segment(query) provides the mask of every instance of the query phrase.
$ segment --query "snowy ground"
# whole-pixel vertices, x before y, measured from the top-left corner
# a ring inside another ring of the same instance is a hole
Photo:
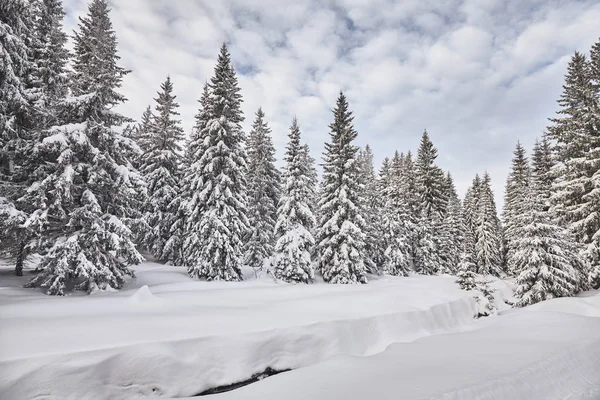
[[[500,316],[474,320],[478,310],[472,294],[459,290],[452,277],[374,278],[368,285],[297,285],[277,284],[267,277],[236,283],[208,283],[189,280],[184,269],[147,263],[137,268],[137,277],[121,292],[53,298],[20,286],[24,281],[10,275],[12,271],[0,269],[0,391],[2,399],[128,399],[153,397],[176,398],[192,396],[210,388],[244,380],[268,368],[293,370],[215,397],[249,399],[287,398],[292,399],[376,399],[461,398],[467,399],[600,398],[600,296],[595,293],[577,299],[559,299],[522,310],[504,310]],[[498,304],[511,295],[509,286],[497,280]]]

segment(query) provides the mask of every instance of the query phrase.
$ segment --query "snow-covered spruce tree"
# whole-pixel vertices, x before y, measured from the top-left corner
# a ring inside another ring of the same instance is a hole
[[[357,134],[353,126],[353,117],[344,94],[340,92],[336,105],[333,111],[334,120],[330,127],[330,142],[325,144],[323,168],[322,189],[320,201],[317,247],[321,272],[325,281],[329,283],[367,283],[366,271],[364,261],[364,231],[365,223],[361,214],[360,197],[359,167],[356,158],[359,148],[352,143]]]
[[[385,248],[383,244],[381,232],[381,211],[383,203],[378,195],[376,177],[373,162],[374,157],[370,146],[367,144],[364,149],[359,151],[358,160],[360,171],[360,183],[363,188],[362,197],[363,216],[366,222],[365,229],[365,253],[366,257],[365,262],[368,272],[373,273],[378,273],[381,265]]]
[[[557,216],[559,222],[570,230],[576,241],[582,245],[585,256],[596,270],[600,261],[600,190],[598,172],[600,168],[600,100],[599,87],[594,84],[592,68],[593,63],[588,62],[585,55],[576,52],[569,63],[562,95],[558,102],[561,107],[556,118],[550,119],[553,123],[548,129],[549,134],[554,141],[558,162],[557,175],[551,199],[553,215]]]
[[[463,290],[473,290],[476,286],[476,265],[471,254],[471,250],[474,246],[472,235],[468,234],[464,239],[462,251],[460,255],[460,261],[457,270],[457,278],[456,283],[458,283]]]
[[[381,226],[384,228],[381,234],[383,242],[386,246],[384,250],[383,261],[383,272],[392,275],[400,275],[407,276],[411,268],[412,262],[412,245],[415,229],[415,222],[410,214],[404,185],[405,183],[403,172],[404,162],[404,155],[400,155],[396,151],[388,170],[386,178],[387,182],[383,197],[386,201],[383,210],[381,221]]]
[[[176,219],[177,209],[172,209],[172,202],[180,195],[181,165],[182,151],[181,144],[184,135],[181,122],[178,118],[179,114],[177,110],[179,106],[173,93],[173,85],[171,80],[168,76],[161,86],[156,99],[155,111],[147,133],[147,143],[145,143],[145,152],[140,161],[140,170],[147,184],[147,198],[145,206],[144,220],[149,228],[144,240],[145,246],[156,259],[165,262],[175,262],[171,257],[167,257],[164,251],[166,243],[171,235],[171,229]]]
[[[204,142],[201,147],[204,151],[200,159],[194,162],[193,169],[200,173],[193,178],[191,207],[201,206],[200,210],[192,209],[190,216],[191,233],[197,238],[191,253],[198,253],[196,258],[187,258],[189,276],[196,278],[205,278],[211,280],[237,281],[242,279],[241,267],[243,262],[243,239],[248,231],[246,179],[247,166],[246,153],[244,148],[245,136],[241,126],[244,119],[241,108],[242,98],[227,46],[223,43],[209,86],[209,94],[206,125],[203,130]]]
[[[275,242],[274,232],[281,189],[281,176],[275,165],[275,149],[272,141],[270,128],[264,118],[264,113],[260,107],[256,113],[256,117],[249,135],[247,144],[248,166],[247,182],[248,194],[248,216],[250,224],[248,233],[245,239],[245,253],[244,258],[245,264],[256,270],[262,269],[264,261],[273,254]]]
[[[515,248],[513,243],[519,235],[519,231],[523,226],[525,222],[524,217],[527,205],[527,198],[529,191],[530,170],[524,147],[518,142],[513,153],[513,158],[510,172],[507,178],[505,189],[503,217],[504,236],[505,240],[504,249],[506,253],[507,270],[514,275],[518,275],[519,272],[514,269],[515,264],[513,258],[515,252]]]
[[[448,171],[446,178],[446,183],[445,187],[446,193],[448,199],[446,211],[444,218],[441,224],[441,228],[438,234],[440,238],[440,253],[443,267],[442,270],[445,273],[455,273],[458,267],[463,246],[462,211],[461,204],[456,191],[452,177]]]
[[[89,6],[87,16],[80,18],[79,29],[74,38],[74,72],[71,89],[73,96],[69,99],[64,126],[52,128],[52,135],[45,138],[38,150],[56,156],[53,169],[48,175],[30,185],[30,193],[34,194],[37,209],[30,217],[30,223],[44,226],[47,239],[52,241],[52,246],[41,261],[38,274],[28,285],[47,287],[47,293],[61,295],[71,288],[90,292],[96,289],[121,288],[127,275],[134,275],[129,266],[143,261],[131,239],[132,233],[124,222],[141,206],[134,201],[137,191],[144,189],[143,182],[125,157],[128,141],[113,129],[128,119],[114,111],[114,106],[127,100],[118,92],[123,77],[128,71],[118,66],[117,41],[109,16],[110,9],[106,0],[93,0]]]
[[[276,278],[289,282],[310,283],[314,278],[314,272],[311,261],[311,248],[314,244],[314,239],[311,233],[311,229],[315,223],[315,219],[307,202],[310,192],[310,170],[306,163],[305,156],[305,149],[300,143],[300,131],[295,117],[290,128],[289,139],[284,159],[286,163],[284,175],[284,184],[279,207],[277,211],[277,220],[275,231],[277,238],[274,261],[274,274]]]
[[[419,211],[417,235],[415,242],[414,261],[417,272],[424,274],[434,274],[447,272],[443,267],[440,252],[440,238],[435,232],[441,225],[445,214],[448,201],[445,189],[445,177],[443,172],[435,163],[437,156],[437,151],[430,139],[428,133],[424,130],[415,165],[416,190],[419,202],[417,206]]]
[[[492,275],[499,276],[502,270],[501,265],[502,256],[501,251],[502,236],[501,235],[501,227],[497,215],[493,192],[491,188],[491,179],[488,173],[486,172],[479,188],[479,197],[476,224],[476,241],[475,245],[478,273],[485,275]]]
[[[305,143],[301,149],[301,158],[303,167],[307,172],[307,180],[306,184],[308,192],[307,197],[307,203],[311,211],[314,215],[318,207],[318,176],[315,164],[316,162],[314,158],[310,154],[310,150],[308,144]]]
[[[520,307],[557,297],[564,297],[571,296],[581,290],[582,271],[586,270],[585,261],[580,257],[578,247],[571,238],[568,232],[554,223],[550,211],[544,211],[546,204],[538,189],[539,182],[534,175],[534,181],[528,197],[528,205],[526,213],[526,223],[520,232],[521,234],[515,242],[516,250],[514,258],[518,272],[516,296],[519,300],[516,305]]]
[[[163,253],[174,265],[183,266],[193,265],[199,256],[200,252],[196,228],[202,208],[202,204],[199,196],[200,192],[199,188],[203,181],[197,178],[201,175],[201,162],[204,152],[204,140],[207,132],[205,128],[209,118],[208,109],[210,94],[208,83],[205,83],[200,100],[200,108],[195,117],[195,124],[186,142],[184,155],[181,161],[181,167],[182,175],[180,181],[180,188],[179,195],[174,198],[169,207],[174,211],[174,220],[169,231],[169,238],[165,244]]]
[[[481,178],[477,173],[471,185],[467,191],[463,203],[463,222],[465,239],[469,234],[474,240],[466,242],[466,246],[473,246],[468,249],[471,254],[473,261],[477,264],[477,254],[475,248],[475,244],[477,241],[477,218],[479,206],[479,196],[481,185]]]
[[[70,56],[66,46],[68,38],[63,29],[63,19],[65,15],[61,0],[38,0],[32,3],[32,11],[34,15],[34,26],[35,44],[32,55],[36,66],[32,76],[32,84],[37,90],[33,104],[36,115],[38,126],[45,127],[60,124],[60,103],[68,95],[69,77],[67,66]]]
[[[21,275],[26,253],[26,248],[32,235],[31,231],[22,225],[27,214],[21,207],[26,204],[16,201],[23,195],[32,169],[30,164],[33,159],[29,156],[35,135],[35,120],[31,100],[33,96],[31,84],[36,65],[31,59],[35,39],[33,31],[33,21],[28,2],[22,0],[0,1],[0,205],[0,212],[4,218],[0,218],[0,235],[1,249],[4,256],[14,257],[17,275]]]
[[[553,171],[554,161],[552,157],[552,149],[550,140],[546,134],[544,134],[541,140],[536,140],[533,147],[531,171],[536,177],[538,183],[536,189],[539,193],[545,204],[544,211],[548,211],[550,207],[551,190],[554,179],[554,173]]]

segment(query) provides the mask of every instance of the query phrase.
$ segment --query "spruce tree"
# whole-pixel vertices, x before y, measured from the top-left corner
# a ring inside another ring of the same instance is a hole
[[[245,263],[255,269],[262,269],[264,260],[272,255],[275,243],[274,231],[277,218],[277,209],[281,190],[280,179],[280,174],[275,165],[275,149],[272,141],[270,128],[264,118],[264,113],[260,107],[256,113],[256,117],[249,135],[247,146],[248,162],[248,211],[250,228],[245,240]]]
[[[36,66],[33,73],[32,84],[38,91],[35,97],[34,107],[38,126],[43,127],[60,124],[60,104],[68,94],[69,78],[67,67],[70,55],[66,47],[68,38],[63,29],[63,19],[65,15],[61,0],[39,0],[32,4],[33,12],[35,16],[34,31],[36,44],[33,49],[33,56]]]
[[[206,125],[203,130],[202,156],[193,167],[199,174],[192,183],[192,207],[202,205],[191,210],[190,219],[191,231],[197,239],[192,254],[197,251],[198,257],[186,257],[189,276],[211,280],[237,281],[242,279],[241,267],[243,262],[243,239],[248,231],[246,179],[247,166],[246,153],[244,148],[245,136],[241,126],[244,119],[241,108],[242,98],[227,46],[223,43],[209,86],[210,95],[208,101]]]
[[[32,210],[26,202],[20,201],[26,189],[37,164],[36,159],[30,156],[37,137],[37,120],[35,110],[32,103],[36,96],[35,89],[32,85],[36,71],[36,63],[31,59],[36,43],[33,17],[28,2],[22,0],[0,1],[0,218],[0,239],[3,255],[15,258],[15,271],[17,275],[22,275],[23,266],[31,240],[35,235],[35,228],[25,226],[25,221]]]
[[[123,77],[128,71],[118,66],[117,41],[109,16],[110,9],[106,0],[93,0],[88,9],[88,15],[80,19],[79,30],[75,35],[75,56],[71,89],[72,95],[66,110],[66,125],[54,128],[46,134],[39,151],[55,161],[47,176],[31,184],[29,192],[37,209],[33,212],[29,222],[44,227],[44,234],[52,245],[41,261],[38,274],[28,285],[47,288],[47,293],[61,295],[70,288],[91,292],[96,289],[121,288],[127,275],[134,276],[129,266],[143,261],[131,240],[132,234],[126,223],[140,206],[135,200],[136,193],[144,188],[141,179],[125,157],[128,141],[115,131],[115,127],[129,120],[114,111],[114,107],[126,100],[118,91]]]
[[[383,231],[381,234],[385,246],[383,258],[383,272],[392,275],[400,275],[407,276],[412,266],[412,246],[414,238],[415,226],[415,222],[412,218],[408,205],[404,184],[406,184],[404,172],[404,156],[402,156],[396,151],[387,172],[385,193],[384,197],[386,201],[384,206],[381,224]]]
[[[488,173],[486,172],[479,188],[479,193],[478,206],[476,218],[476,240],[475,247],[478,272],[483,275],[491,275],[499,276],[502,270],[501,265],[501,229],[497,215],[494,197],[491,187],[491,179]]]
[[[172,203],[180,194],[181,168],[181,142],[183,138],[183,130],[177,109],[179,105],[173,92],[173,85],[171,80],[168,76],[163,83],[155,101],[155,112],[149,124],[144,156],[142,157],[140,170],[146,181],[148,194],[146,202],[144,219],[149,229],[144,240],[146,247],[156,259],[165,262],[174,262],[173,254],[165,255],[165,246],[171,235],[171,229],[176,219],[177,209],[172,208]]]
[[[319,205],[318,251],[321,272],[325,281],[329,283],[366,283],[367,279],[364,261],[364,232],[365,222],[361,214],[360,197],[359,166],[356,158],[359,148],[352,143],[358,134],[353,128],[353,117],[345,96],[340,92],[336,106],[333,111],[334,120],[330,127],[330,142],[325,144],[323,171],[322,191]]]
[[[445,213],[448,199],[444,189],[445,185],[445,179],[443,171],[434,163],[437,157],[437,151],[430,139],[427,131],[424,131],[418,153],[415,167],[416,183],[416,187],[419,198],[419,207],[421,212],[428,218],[432,220],[442,218]]]
[[[206,128],[210,118],[210,89],[208,83],[205,83],[199,102],[200,106],[195,118],[195,124],[188,139],[183,162],[184,175],[182,181],[182,201],[179,206],[178,218],[173,228],[182,235],[172,235],[173,242],[166,247],[172,246],[175,251],[181,255],[181,261],[177,263],[188,267],[193,266],[199,258],[201,253],[200,230],[199,224],[201,215],[204,211],[204,201],[201,196],[203,182],[202,177],[204,165],[204,154],[206,150],[206,140],[208,132]]]
[[[381,212],[382,204],[377,192],[377,184],[373,161],[374,156],[368,143],[364,150],[360,150],[358,156],[358,160],[360,171],[360,183],[363,188],[362,193],[362,205],[363,209],[362,213],[366,223],[365,230],[365,246],[366,264],[368,272],[373,273],[377,273],[382,261],[385,249],[382,244],[380,226],[381,228]]]
[[[446,272],[443,267],[440,251],[440,237],[435,233],[441,225],[445,214],[448,201],[445,189],[445,177],[443,172],[435,163],[437,156],[437,151],[430,139],[428,133],[424,130],[415,165],[416,190],[418,197],[418,228],[415,242],[414,261],[417,272],[424,274],[434,274]]]
[[[465,239],[467,250],[471,255],[473,262],[477,263],[477,254],[475,249],[475,245],[477,241],[477,218],[479,206],[479,202],[481,183],[481,178],[477,173],[466,193],[463,203],[463,223]],[[470,236],[473,240],[468,240]]]
[[[455,273],[458,267],[463,246],[462,211],[461,204],[456,191],[452,177],[448,171],[446,178],[446,183],[445,187],[447,200],[447,206],[444,218],[441,224],[441,228],[438,234],[440,238],[440,253],[442,261],[442,273]]]
[[[505,188],[503,217],[504,223],[504,230],[506,258],[508,269],[512,274],[519,274],[515,269],[515,264],[513,258],[515,251],[514,241],[519,236],[519,232],[525,223],[524,218],[527,205],[527,197],[529,193],[529,182],[530,174],[529,163],[522,145],[518,142],[515,149],[510,172],[508,176]]]
[[[541,140],[536,140],[533,148],[532,157],[532,163],[531,170],[532,174],[536,176],[538,183],[537,189],[545,204],[544,207],[544,211],[548,211],[550,207],[551,190],[554,180],[554,174],[552,170],[554,163],[551,144],[548,135],[544,134]]]
[[[317,191],[318,185],[318,176],[315,164],[316,162],[314,158],[310,154],[310,150],[308,144],[305,143],[301,149],[301,159],[303,167],[307,172],[307,180],[306,184],[308,192],[307,197],[307,203],[314,216],[318,208],[318,195]]]
[[[525,306],[556,297],[562,297],[571,296],[581,290],[582,271],[586,270],[585,261],[579,256],[578,247],[571,238],[569,233],[555,223],[549,211],[545,211],[546,204],[541,195],[540,186],[541,181],[535,174],[533,187],[529,190],[528,205],[525,218],[526,222],[515,242],[516,249],[514,257],[516,268],[520,272],[517,278],[517,289],[515,294],[518,299],[517,306]]]
[[[475,263],[471,252],[474,245],[472,235],[466,235],[463,243],[463,247],[460,256],[460,261],[457,268],[457,279],[456,281],[463,290],[472,290],[476,288],[476,269],[477,267]],[[463,225],[463,229],[467,229]]]
[[[548,129],[549,134],[554,141],[558,164],[556,169],[557,177],[554,183],[551,201],[552,205],[551,209],[561,225],[567,227],[575,239],[583,248],[583,254],[596,270],[600,261],[600,189],[598,173],[600,169],[600,100],[599,89],[594,80],[594,62],[589,63],[584,54],[576,52],[569,63],[562,95],[558,102],[561,108],[557,113],[557,117],[551,119],[552,124]]]
[[[314,244],[314,239],[311,233],[311,229],[315,223],[315,219],[307,201],[310,197],[310,182],[312,172],[306,162],[306,148],[300,144],[300,130],[295,117],[290,128],[289,139],[284,159],[286,163],[282,196],[277,213],[277,222],[275,228],[277,239],[275,249],[274,274],[276,278],[289,282],[309,283],[315,278],[311,260],[311,248]]]

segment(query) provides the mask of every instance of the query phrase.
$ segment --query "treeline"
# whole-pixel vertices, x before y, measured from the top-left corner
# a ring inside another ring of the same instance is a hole
[[[179,116],[173,83],[168,76],[138,124],[113,109],[127,100],[118,92],[127,70],[119,66],[116,35],[111,25],[107,0],[93,0],[75,32],[73,55],[66,50],[62,21],[64,14],[60,0],[11,0],[0,5],[0,41],[4,53],[0,83],[0,143],[2,167],[0,194],[0,252],[13,258],[19,275],[28,256],[36,255],[36,274],[27,285],[45,287],[48,294],[63,294],[69,290],[119,289],[133,272],[131,266],[144,260],[139,251],[147,251],[160,261],[186,267],[191,278],[233,281],[242,280],[242,265],[268,269],[278,281],[311,283],[318,273],[328,283],[366,283],[369,274],[456,274],[463,289],[475,287],[475,275],[516,275],[521,306],[555,296],[567,296],[600,283],[600,119],[598,43],[593,48],[590,61],[577,52],[570,65],[559,114],[533,152],[531,166],[519,144],[507,184],[503,225],[498,217],[489,175],[476,176],[463,201],[459,199],[451,175],[436,165],[437,150],[425,130],[417,154],[397,152],[375,172],[372,149],[356,147],[352,112],[343,92],[337,100],[323,157],[321,181],[296,117],[291,120],[282,172],[275,165],[275,152],[265,112],[259,108],[248,136],[243,130],[242,96],[227,46],[220,49],[213,75],[203,87],[192,133],[186,139]]]

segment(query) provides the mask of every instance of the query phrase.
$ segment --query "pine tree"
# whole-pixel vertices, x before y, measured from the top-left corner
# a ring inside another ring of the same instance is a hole
[[[312,172],[306,162],[307,149],[300,144],[300,131],[295,117],[290,128],[289,139],[284,160],[286,164],[284,176],[285,182],[281,199],[277,214],[277,222],[275,228],[277,239],[275,250],[275,261],[274,274],[276,278],[289,282],[310,283],[314,278],[314,272],[311,261],[311,248],[314,244],[314,239],[311,233],[311,229],[315,223],[315,219],[307,202],[310,192],[310,182]]]
[[[552,156],[552,150],[550,140],[546,134],[544,134],[541,140],[536,140],[533,148],[532,157],[532,165],[531,169],[532,174],[536,176],[538,183],[537,189],[545,204],[544,207],[544,211],[548,211],[550,207],[551,190],[554,180],[554,174],[552,170],[554,163]]]
[[[465,241],[467,248],[465,251],[469,252],[473,261],[477,264],[477,255],[475,245],[477,242],[477,218],[479,207],[479,203],[481,184],[481,178],[477,173],[466,193],[463,203],[463,221]]]
[[[477,267],[474,261],[472,253],[472,249],[475,246],[472,235],[466,235],[463,243],[463,247],[460,256],[460,261],[458,265],[457,278],[456,283],[464,290],[472,290],[476,288],[476,271]],[[462,229],[466,231],[466,226]]]
[[[315,165],[316,161],[310,154],[310,150],[308,144],[304,144],[301,149],[301,159],[303,168],[307,171],[307,180],[306,184],[308,192],[307,196],[307,203],[314,216],[318,208],[318,195],[317,191],[318,185],[318,176],[317,171]]]
[[[241,109],[242,98],[227,46],[223,44],[209,86],[210,95],[208,101],[206,124],[202,134],[204,141],[199,149],[204,149],[201,158],[194,162],[193,169],[199,172],[199,176],[193,177],[190,222],[190,231],[196,238],[191,254],[197,253],[197,257],[186,256],[189,275],[195,278],[204,278],[211,280],[237,281],[242,279],[241,266],[243,262],[243,239],[248,231],[246,180],[247,162],[244,146],[245,136],[241,126],[244,118]]]
[[[163,83],[156,99],[155,113],[151,120],[148,129],[144,155],[141,161],[140,171],[143,175],[147,184],[147,198],[144,219],[149,228],[144,241],[147,248],[157,260],[168,262],[175,262],[173,255],[165,253],[165,246],[171,235],[171,229],[176,219],[177,209],[172,208],[172,202],[180,195],[181,165],[181,143],[184,134],[181,125],[181,121],[177,118],[179,114],[177,110],[179,106],[173,93],[173,85],[171,80],[168,76]]]
[[[201,247],[198,224],[203,213],[205,203],[201,196],[203,182],[202,178],[204,165],[204,154],[206,150],[206,141],[208,132],[206,128],[210,119],[210,89],[208,83],[205,83],[201,97],[199,101],[200,105],[198,112],[195,117],[195,124],[188,140],[183,161],[182,200],[179,206],[178,218],[173,227],[172,243],[168,243],[167,247],[172,246],[174,251],[181,255],[181,260],[177,264],[189,267],[194,265],[201,255]]]
[[[567,227],[577,242],[583,246],[583,253],[595,270],[600,269],[600,188],[600,109],[599,87],[594,82],[594,61],[589,62],[583,54],[576,52],[569,63],[562,95],[558,102],[561,107],[556,118],[551,118],[552,124],[548,129],[549,134],[554,141],[558,161],[557,174],[551,199],[551,209],[561,225]],[[594,271],[588,279],[593,279]]]
[[[65,15],[61,0],[39,0],[32,3],[33,12],[35,16],[35,44],[32,55],[36,64],[32,79],[32,85],[37,88],[34,105],[38,126],[46,128],[60,123],[60,109],[61,103],[68,94],[69,75],[67,70],[67,66],[70,56],[66,46],[68,38],[63,29],[63,19]]]
[[[331,283],[367,283],[364,259],[364,231],[365,223],[361,213],[359,192],[361,189],[359,179],[359,168],[356,158],[359,148],[352,143],[357,134],[353,126],[353,117],[344,94],[340,93],[334,111],[334,121],[330,126],[330,142],[325,144],[322,191],[319,206],[318,251],[321,272],[325,281]]]
[[[441,244],[439,236],[434,233],[441,225],[445,214],[448,201],[445,191],[445,179],[443,171],[434,163],[437,157],[437,150],[429,138],[428,132],[424,130],[415,165],[416,190],[418,197],[418,228],[415,243],[414,261],[417,272],[424,274],[434,274],[446,272],[443,267],[440,251]]]
[[[106,0],[93,0],[89,6],[88,15],[80,19],[79,30],[75,35],[72,93],[66,115],[68,124],[50,130],[38,150],[56,161],[47,176],[33,183],[28,191],[36,208],[27,223],[44,227],[44,234],[53,245],[41,260],[38,274],[28,285],[46,287],[47,293],[61,295],[69,288],[91,292],[96,289],[121,288],[127,275],[134,276],[129,266],[143,261],[131,239],[131,230],[125,223],[141,206],[135,202],[136,193],[144,188],[143,183],[126,158],[126,146],[129,142],[115,131],[114,127],[129,120],[112,109],[126,100],[118,91],[123,77],[128,71],[118,66],[117,41],[109,16],[110,11]]]
[[[478,273],[485,275],[493,274],[491,275],[499,276],[501,272],[501,229],[497,215],[493,193],[491,187],[491,179],[488,173],[486,172],[480,186],[476,224],[476,241],[475,245]]]
[[[405,191],[404,158],[396,151],[391,163],[388,168],[386,179],[387,182],[383,198],[387,199],[384,206],[382,220],[380,224],[383,228],[381,235],[385,246],[383,258],[383,270],[386,274],[407,276],[411,268],[412,262],[412,246],[414,238],[415,226],[415,222],[412,218],[408,205]]]
[[[543,211],[547,204],[542,197],[540,189],[541,179],[534,175],[534,186],[529,190],[528,205],[525,218],[526,222],[515,242],[516,250],[514,258],[517,270],[521,272],[517,278],[517,288],[515,295],[519,299],[516,305],[520,307],[557,297],[571,296],[581,290],[582,272],[586,270],[585,262],[580,258],[577,246],[566,231],[554,223],[550,211]]]
[[[373,273],[377,273],[383,257],[384,249],[381,238],[381,212],[382,204],[377,192],[377,184],[373,161],[374,156],[368,143],[364,150],[360,150],[358,156],[358,160],[360,171],[360,183],[363,188],[362,195],[363,210],[362,211],[366,224],[365,229],[365,253],[366,257],[365,261],[368,272]]]
[[[505,188],[504,205],[504,210],[503,215],[506,258],[508,270],[514,274],[519,274],[514,268],[515,264],[513,258],[515,251],[514,241],[519,236],[519,232],[525,223],[524,218],[527,205],[527,197],[529,193],[529,181],[530,173],[528,160],[525,154],[525,150],[519,141],[513,153],[514,155],[512,162],[511,170],[508,176]]]
[[[424,131],[419,149],[415,167],[416,179],[416,187],[419,197],[419,206],[421,212],[428,218],[432,220],[442,218],[445,213],[448,199],[444,190],[445,182],[444,172],[434,163],[437,157],[437,151],[430,139],[427,131]]]
[[[37,137],[35,112],[32,102],[35,98],[35,89],[32,85],[36,71],[36,63],[31,59],[36,43],[33,17],[28,2],[22,0],[0,1],[0,214],[6,218],[0,218],[0,241],[2,245],[2,253],[15,259],[15,273],[21,275],[31,238],[35,236],[34,230],[23,225],[31,209],[27,203],[20,201],[25,192],[26,187],[37,164],[36,160],[30,156]]]
[[[456,191],[452,177],[448,171],[446,178],[445,190],[448,201],[444,219],[441,223],[441,228],[438,234],[440,238],[440,253],[442,261],[442,273],[453,273],[457,270],[460,260],[462,249],[463,234],[462,225],[462,211],[461,204]]]
[[[265,260],[273,254],[275,240],[274,233],[277,216],[277,209],[281,191],[280,174],[275,165],[275,149],[272,141],[270,128],[264,119],[265,115],[260,107],[256,114],[256,118],[251,129],[247,145],[248,161],[248,208],[250,228],[246,238],[245,251],[245,263],[255,269],[261,269]]]

